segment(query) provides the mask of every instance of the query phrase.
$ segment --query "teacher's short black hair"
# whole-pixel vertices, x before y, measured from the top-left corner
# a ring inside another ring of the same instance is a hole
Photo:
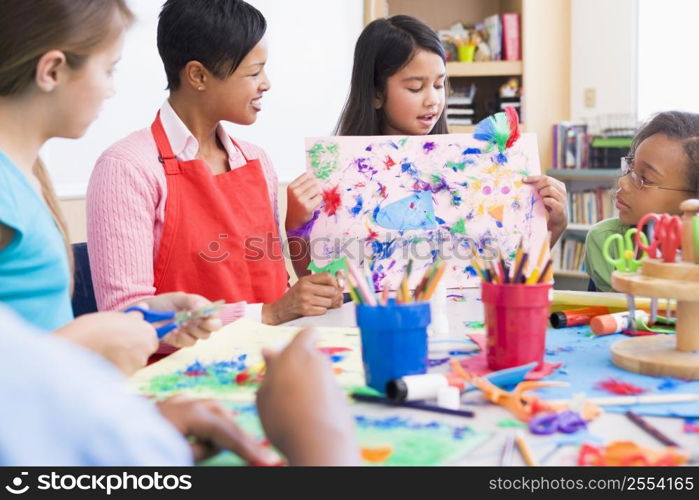
[[[266,30],[266,20],[259,10],[242,0],[168,0],[161,10],[157,32],[157,45],[160,56],[164,64],[169,90],[176,90],[180,84],[180,72],[189,61],[199,61],[218,78],[225,78],[234,72],[244,58],[261,40]]]

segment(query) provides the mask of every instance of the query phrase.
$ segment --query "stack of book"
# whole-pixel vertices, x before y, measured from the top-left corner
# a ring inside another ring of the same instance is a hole
[[[614,189],[599,187],[593,190],[589,190],[578,192],[568,192],[568,201],[569,221],[573,223],[590,225],[600,221],[617,215],[617,211],[613,201],[613,197]]]
[[[476,91],[476,86],[472,83],[466,92],[456,92],[452,95],[447,97],[447,104],[446,115],[448,125],[470,125],[474,124],[475,116],[475,112],[474,99]]]
[[[588,168],[589,164],[589,145],[587,133],[587,126],[583,124],[576,124],[569,122],[563,122],[553,125],[553,151],[552,168],[559,169]]]
[[[556,271],[584,271],[584,252],[585,248],[584,241],[580,239],[571,238],[567,238],[562,240],[556,245],[552,251],[552,259],[554,263]]]

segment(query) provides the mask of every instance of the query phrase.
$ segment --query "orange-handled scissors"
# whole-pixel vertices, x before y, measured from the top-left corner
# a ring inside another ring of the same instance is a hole
[[[658,251],[659,251],[663,261],[667,263],[674,263],[677,251],[681,246],[682,238],[682,222],[679,216],[674,215],[649,213],[643,216],[639,221],[637,225],[636,242],[639,248],[647,252],[651,258],[659,258]],[[646,245],[642,240],[640,236],[645,225],[652,220],[654,221],[653,235],[650,239],[650,244]]]

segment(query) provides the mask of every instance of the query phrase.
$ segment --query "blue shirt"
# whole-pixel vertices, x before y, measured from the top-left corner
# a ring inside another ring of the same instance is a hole
[[[0,402],[0,465],[25,466],[87,466],[98,465],[179,466],[192,464],[192,453],[186,441],[169,422],[160,415],[154,405],[134,393],[123,376],[109,363],[86,349],[50,334],[39,333],[0,304]]]
[[[14,233],[11,241],[0,253],[0,302],[5,303],[30,323],[43,330],[53,330],[70,322],[73,318],[70,296],[70,275],[64,240],[45,202],[26,177],[1,150],[0,153],[0,223],[12,229]]]

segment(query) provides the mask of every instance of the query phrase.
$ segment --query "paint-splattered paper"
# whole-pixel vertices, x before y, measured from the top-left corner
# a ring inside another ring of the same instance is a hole
[[[265,325],[246,319],[240,319],[216,332],[209,338],[191,347],[182,349],[134,374],[131,379],[132,384],[141,392],[161,398],[178,394],[234,401],[253,401],[265,366],[261,354],[261,348],[282,348],[302,329],[298,327],[277,327]],[[345,388],[361,387],[365,385],[358,328],[325,327],[316,329],[319,333],[318,348],[329,356],[338,383]]]
[[[535,135],[525,134],[504,152],[486,151],[488,145],[467,134],[401,137],[397,136],[311,138],[306,140],[307,169],[321,184],[323,202],[314,219],[305,230],[311,240],[312,257],[320,266],[339,256],[346,256],[358,264],[370,266],[376,289],[386,287],[396,289],[409,258],[414,260],[411,288],[416,286],[426,268],[440,255],[449,264],[444,277],[449,288],[478,286],[476,271],[471,266],[471,251],[474,247],[486,257],[499,247],[507,260],[513,259],[516,247],[523,237],[525,249],[539,249],[546,233],[545,209],[536,190],[521,181],[524,177],[541,173]]]
[[[354,417],[357,440],[360,448],[360,455],[365,465],[390,466],[434,466],[451,464],[468,454],[492,435],[490,431],[479,431],[466,424],[456,425],[443,420],[433,420],[427,415],[406,416],[396,414],[393,408],[373,408],[368,411],[363,411],[363,405],[353,404],[351,408]],[[238,425],[260,441],[265,439],[255,405],[225,402],[223,404],[233,411]],[[230,452],[223,452],[203,463],[208,466],[239,466],[245,464],[238,456]]]

